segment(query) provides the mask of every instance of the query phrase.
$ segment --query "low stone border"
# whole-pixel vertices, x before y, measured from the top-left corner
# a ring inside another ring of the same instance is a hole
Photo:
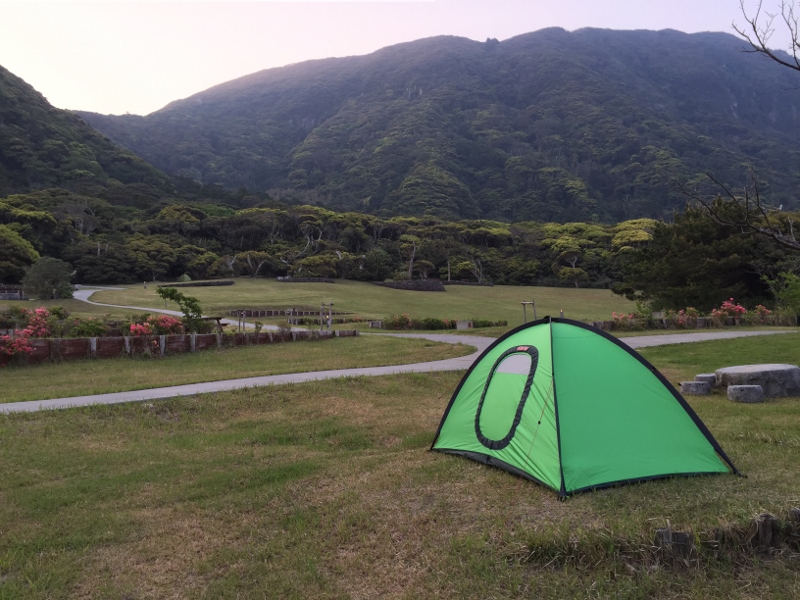
[[[55,362],[93,358],[101,359],[142,354],[161,356],[219,348],[330,339],[336,337],[355,337],[359,335],[358,330],[312,331],[286,331],[273,332],[222,334],[192,334],[140,336],[77,338],[30,339],[29,343],[33,350],[27,359],[27,364],[36,364],[48,361]]]
[[[402,290],[434,292],[442,292],[446,291],[442,281],[438,279],[426,279],[422,280],[404,280],[398,281],[372,282],[372,284],[389,288]]]
[[[21,287],[11,286],[0,286],[0,300],[5,301],[16,301],[27,300],[28,298]]]
[[[461,281],[451,280],[449,281],[444,281],[442,282],[444,286],[451,285],[458,285],[477,286],[481,286],[492,287],[495,285],[490,282],[481,282]]]

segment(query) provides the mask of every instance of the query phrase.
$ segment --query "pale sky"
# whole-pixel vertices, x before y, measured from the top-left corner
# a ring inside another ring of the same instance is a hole
[[[69,0],[0,0],[0,64],[36,88],[56,107],[112,114],[146,114],[217,84],[264,69],[319,58],[365,54],[385,46],[436,35],[456,35],[482,41],[489,37],[501,40],[554,25],[573,30],[584,27],[620,29],[675,29],[686,32],[715,31],[733,33],[732,22],[743,23],[738,0],[427,0],[275,1],[171,0],[161,1],[111,0],[84,2]],[[782,47],[778,31],[773,46]],[[765,5],[775,4],[778,0],[765,0]]]

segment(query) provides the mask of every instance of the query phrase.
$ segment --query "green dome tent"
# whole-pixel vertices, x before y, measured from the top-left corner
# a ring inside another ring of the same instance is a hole
[[[496,341],[477,359],[460,382],[444,414],[431,449],[464,456],[541,483],[557,491],[562,497],[577,492],[621,483],[673,476],[739,472],[696,414],[677,391],[651,364],[621,341],[597,329],[575,321],[550,317],[517,328]]]

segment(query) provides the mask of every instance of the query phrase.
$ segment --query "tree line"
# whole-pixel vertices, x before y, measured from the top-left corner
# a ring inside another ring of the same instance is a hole
[[[648,241],[656,221],[641,219],[613,225],[586,223],[507,223],[483,220],[449,221],[436,218],[412,217],[385,218],[353,212],[341,213],[314,206],[292,206],[270,201],[244,210],[221,204],[165,204],[141,211],[111,204],[102,199],[58,189],[10,196],[0,199],[0,243],[4,254],[0,267],[0,282],[17,283],[39,256],[57,257],[72,265],[75,283],[100,283],[213,278],[246,275],[253,277],[298,276],[373,280],[438,277],[444,279],[516,285],[527,284],[608,287],[614,280],[619,255]]]
[[[339,278],[366,281],[425,278],[500,284],[608,288],[661,309],[694,307],[703,311],[730,297],[753,304],[776,302],[785,273],[800,273],[797,253],[788,252],[766,236],[715,220],[705,208],[688,206],[670,222],[636,218],[616,224],[505,222],[482,220],[449,221],[431,217],[383,217],[353,212],[336,212],[316,206],[294,206],[270,201],[242,210],[226,204],[162,204],[142,211],[62,190],[48,190],[0,198],[0,283],[18,283],[40,256],[59,258],[70,265],[73,283],[112,283],[209,279],[240,276],[261,277],[285,276]],[[790,231],[798,214],[777,212],[772,217],[776,225]],[[734,206],[719,200],[719,210],[736,210]]]

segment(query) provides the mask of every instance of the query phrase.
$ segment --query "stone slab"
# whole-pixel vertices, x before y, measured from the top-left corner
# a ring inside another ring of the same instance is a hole
[[[764,395],[762,387],[759,385],[733,385],[728,386],[727,393],[729,400],[742,403],[759,403],[764,401]]]
[[[685,395],[708,395],[710,392],[710,387],[709,383],[701,381],[688,381],[680,383],[681,389],[681,393]]]
[[[717,386],[726,387],[740,385],[760,385],[763,390],[765,397],[773,398],[791,396],[800,396],[800,366],[786,364],[755,364],[722,368],[715,371]]]
[[[716,375],[713,373],[707,373],[705,374],[700,374],[696,375],[694,380],[698,382],[703,382],[708,383],[711,388],[715,388],[717,383],[716,379]]]

